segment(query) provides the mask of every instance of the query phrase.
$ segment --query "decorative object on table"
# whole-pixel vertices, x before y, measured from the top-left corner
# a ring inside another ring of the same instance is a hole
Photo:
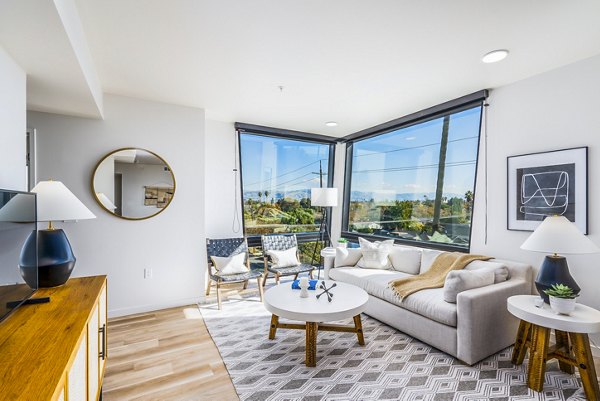
[[[311,264],[314,264],[317,253],[318,245],[322,243],[324,248],[331,243],[331,239],[327,219],[327,212],[328,208],[337,206],[338,193],[337,188],[323,188],[322,175],[321,173],[321,188],[311,188],[311,206],[321,207],[322,215],[319,230],[319,238],[315,243],[313,254],[311,260]],[[320,278],[320,268],[318,274],[318,278]]]
[[[92,191],[99,205],[114,216],[128,220],[144,220],[157,215],[166,209],[170,204],[174,196],[176,188],[175,176],[170,166],[162,157],[151,151],[139,148],[122,148],[111,152],[100,160],[94,170],[92,178]],[[114,189],[121,188],[120,192]]]
[[[210,295],[211,285],[212,281],[216,283],[218,309],[221,310],[221,284],[244,283],[244,288],[247,287],[249,280],[256,279],[258,286],[260,299],[263,300],[263,274],[259,271],[251,270],[249,265],[248,250],[247,242],[245,238],[236,238],[214,239],[207,238],[206,243],[208,266],[208,275],[206,291],[206,296]],[[245,266],[240,266],[240,262],[244,262]]]
[[[310,278],[315,267],[311,265],[300,263],[298,256],[298,242],[295,234],[272,234],[261,236],[261,241],[264,260],[264,275],[263,286],[264,286],[269,273],[274,274],[278,285],[280,281],[280,277],[285,276],[293,275],[295,281],[300,273],[309,273]],[[294,248],[295,258],[294,265],[289,266],[285,263],[286,266],[281,266],[272,258],[275,256],[286,256],[286,260],[288,255],[280,253],[283,251],[288,251]]]
[[[587,159],[588,147],[582,147],[569,149],[507,157],[508,175],[508,212],[507,229],[512,230],[533,231],[543,221],[546,216],[560,215],[575,223],[581,232],[587,235]]]
[[[570,274],[567,263],[566,258],[559,254],[582,254],[599,253],[600,249],[571,222],[565,216],[550,216],[543,221],[521,246],[521,249],[550,254],[546,256],[535,280],[536,288],[546,303],[549,303],[549,297],[544,291],[550,288],[553,284],[560,283],[570,287],[576,295],[580,293],[580,288]]]
[[[34,231],[25,242],[21,255],[20,266],[21,272],[26,283],[29,279],[26,274],[37,262],[38,268],[38,284],[40,288],[60,286],[66,282],[72,273],[76,260],[68,239],[63,230],[54,228],[53,221],[75,221],[87,219],[92,219],[96,217],[61,181],[40,181],[32,190],[37,196],[37,222],[49,222],[47,230],[38,230],[37,239]],[[37,240],[37,256],[35,249],[35,241]]]
[[[299,286],[301,290],[300,295],[301,298],[308,298],[308,289],[309,285],[308,278],[306,277],[302,277],[299,281]]]
[[[318,280],[308,280],[308,290],[316,290],[317,284],[318,284]],[[299,279],[297,280],[292,281],[292,289],[296,290],[300,290],[301,289],[300,285],[300,281]]]
[[[337,241],[337,247],[342,248],[347,248],[348,244],[348,240],[344,238],[339,238]]]
[[[321,289],[324,291],[316,295],[316,298],[319,299],[322,295],[326,294],[329,303],[330,302],[331,302],[334,294],[330,291],[338,285],[336,283],[332,283],[330,287],[327,287],[326,281],[322,281],[320,285],[319,284],[319,289]]]
[[[549,296],[550,304],[552,310],[559,314],[568,315],[574,311],[576,303],[576,298],[578,295],[574,293],[573,289],[568,286],[561,284],[554,284],[548,289],[544,290],[544,293]]]

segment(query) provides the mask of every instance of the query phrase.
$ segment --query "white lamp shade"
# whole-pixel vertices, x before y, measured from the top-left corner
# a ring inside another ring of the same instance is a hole
[[[545,253],[568,254],[582,254],[599,253],[600,249],[587,237],[578,229],[576,225],[563,216],[549,216],[543,221],[521,246],[521,249],[532,251]]]
[[[338,193],[337,188],[311,188],[311,206],[332,207],[336,207],[337,205]]]
[[[116,207],[113,203],[104,193],[98,192],[96,195],[101,204],[107,209],[111,211],[115,211]]]
[[[35,210],[35,197],[30,194],[18,194],[11,198],[5,205],[0,207],[0,221],[5,222],[14,222],[23,223],[34,222],[36,221]]]
[[[60,221],[77,220],[92,219],[96,217],[61,181],[40,181],[31,191],[37,193],[37,213],[38,221]]]

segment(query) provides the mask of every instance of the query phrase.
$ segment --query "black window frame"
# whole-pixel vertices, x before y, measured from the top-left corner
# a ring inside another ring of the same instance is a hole
[[[329,146],[329,152],[327,170],[328,168],[327,182],[323,184],[328,187],[332,187],[334,182],[335,154],[336,145],[340,142],[340,138],[317,134],[283,129],[236,122],[234,126],[236,130],[238,145],[239,174],[241,193],[240,197],[242,216],[242,228],[244,236],[247,240],[249,247],[261,247],[261,236],[257,235],[247,236],[244,215],[244,192],[241,141],[241,135],[245,134],[282,139],[292,140]],[[313,232],[303,232],[295,233],[299,244],[316,241],[320,239],[318,230]],[[327,221],[328,227],[331,227],[331,212],[327,216]]]
[[[473,220],[475,209],[475,197],[477,186],[477,174],[479,167],[479,159],[481,144],[481,133],[484,109],[487,105],[488,90],[482,90],[429,108],[355,133],[342,138],[342,142],[346,144],[344,179],[344,189],[342,209],[341,237],[353,242],[357,242],[359,237],[372,241],[393,239],[395,244],[398,244],[445,251],[469,253],[471,248],[471,242],[473,231]],[[475,168],[475,176],[473,190],[473,199],[469,232],[469,242],[467,247],[448,244],[404,239],[387,236],[358,233],[349,231],[349,217],[351,192],[353,148],[354,143],[367,139],[419,124],[448,115],[476,107],[481,107],[479,126],[479,132]]]

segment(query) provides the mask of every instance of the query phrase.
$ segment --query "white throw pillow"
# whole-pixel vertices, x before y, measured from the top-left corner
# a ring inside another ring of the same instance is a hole
[[[352,266],[356,266],[362,256],[362,251],[358,248],[344,248],[336,247],[336,254],[334,262],[334,268],[341,267]]]
[[[506,281],[510,278],[510,273],[506,265],[498,262],[477,260],[472,262],[465,266],[464,270],[472,271],[477,270],[490,270],[494,272],[494,283],[498,283]]]
[[[212,262],[218,273],[222,275],[228,275],[244,273],[248,272],[248,268],[244,262],[246,258],[246,252],[241,253],[230,257],[225,257],[211,256]]]
[[[375,269],[389,269],[392,267],[388,256],[393,246],[394,240],[388,240],[380,242],[374,242],[374,243],[359,237],[360,248],[362,256],[357,265],[362,268]]]
[[[389,258],[394,269],[395,270],[410,274],[415,275],[419,274],[421,262],[421,251],[417,249],[413,249],[400,247],[395,246],[390,250]]]
[[[421,261],[420,274],[422,274],[429,270],[433,262],[443,251],[433,250],[427,249],[423,249],[422,252],[421,257]]]
[[[446,277],[445,283],[443,289],[443,296],[445,301],[451,303],[457,303],[457,295],[461,292],[471,289],[478,288],[494,284],[494,274],[493,270],[483,269],[477,270],[458,270],[450,271]]]
[[[301,264],[297,257],[297,247],[293,247],[284,251],[270,250],[266,252],[272,259],[275,268],[292,267]]]

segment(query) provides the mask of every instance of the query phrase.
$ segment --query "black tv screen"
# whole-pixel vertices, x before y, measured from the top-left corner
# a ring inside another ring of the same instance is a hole
[[[20,264],[22,257],[21,252],[26,241],[32,234],[34,243],[37,236],[36,213],[36,195],[32,193],[4,190],[0,189],[0,321],[7,317],[8,315],[25,301],[30,298],[37,288],[37,258],[32,264],[30,254],[28,264],[21,269]],[[37,254],[37,250],[31,253]],[[27,276],[27,282],[23,279]]]

